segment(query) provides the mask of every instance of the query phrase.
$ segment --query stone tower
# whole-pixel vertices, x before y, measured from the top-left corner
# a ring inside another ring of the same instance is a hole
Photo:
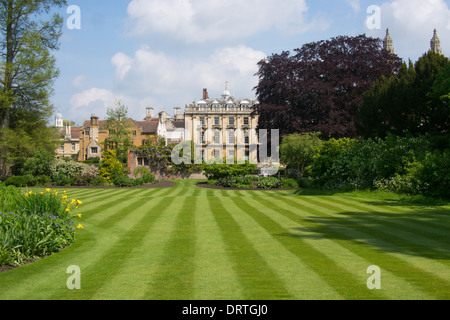
[[[440,39],[438,38],[436,29],[434,29],[434,35],[431,41],[431,51],[440,54],[442,54],[442,50],[440,44]]]
[[[393,54],[395,53],[394,50],[393,44],[393,40],[390,35],[389,33],[389,29],[387,29],[386,32],[386,36],[383,41],[383,48],[389,52]]]

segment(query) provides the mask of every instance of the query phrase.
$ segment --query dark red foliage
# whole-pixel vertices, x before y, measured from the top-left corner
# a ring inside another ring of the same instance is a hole
[[[259,85],[255,88],[260,104],[257,108],[260,118],[260,129],[279,129],[282,135],[290,134],[296,132],[301,133],[318,131],[322,132],[325,138],[334,137],[355,137],[356,133],[353,118],[362,101],[363,93],[371,89],[373,83],[382,75],[389,77],[398,71],[402,62],[400,58],[383,50],[381,40],[360,35],[355,37],[342,36],[326,41],[322,41],[306,44],[299,49],[294,50],[295,54],[291,55],[288,51],[273,55],[259,62]]]

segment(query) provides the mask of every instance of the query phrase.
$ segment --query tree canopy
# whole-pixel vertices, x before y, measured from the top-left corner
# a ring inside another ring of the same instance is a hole
[[[356,126],[361,136],[366,137],[384,137],[389,133],[402,136],[406,133],[417,135],[429,134],[436,135],[447,134],[450,126],[450,109],[446,97],[450,91],[449,80],[449,58],[431,51],[426,53],[414,64],[410,61],[408,65],[404,62],[399,73],[391,77],[381,77],[364,96],[363,101],[356,115]]]
[[[401,59],[383,49],[381,40],[360,35],[355,37],[341,36],[325,41],[309,43],[294,51],[294,56],[289,51],[285,51],[280,54],[274,54],[259,62],[259,83],[255,89],[260,103],[256,110],[260,116],[260,127],[266,129],[280,129],[280,134],[284,135],[294,133],[321,132],[325,138],[337,137],[356,137],[356,131],[353,117],[362,100],[363,93],[371,88],[374,82],[382,76],[389,77],[397,73],[401,65]]]
[[[5,176],[7,164],[18,155],[23,154],[24,148],[16,150],[14,141],[21,141],[25,142],[31,140],[50,149],[56,147],[49,142],[53,136],[48,132],[47,121],[53,109],[49,100],[52,93],[52,84],[58,73],[52,51],[57,50],[62,29],[63,18],[57,14],[52,14],[52,9],[66,4],[66,0],[0,0],[0,7],[0,157],[0,176]],[[28,153],[34,148],[25,148]]]

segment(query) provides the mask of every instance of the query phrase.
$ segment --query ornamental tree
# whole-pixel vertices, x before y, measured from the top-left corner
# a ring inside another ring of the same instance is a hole
[[[396,73],[401,65],[401,59],[383,49],[381,40],[360,35],[355,37],[341,36],[325,41],[309,43],[294,51],[293,56],[289,51],[285,51],[280,54],[274,54],[259,62],[259,82],[255,89],[260,104],[256,109],[260,116],[260,127],[266,129],[279,129],[281,135],[310,132],[322,132],[324,138],[335,137],[355,137],[356,133],[353,117],[362,100],[362,94],[370,89],[375,81],[383,75],[389,77]]]

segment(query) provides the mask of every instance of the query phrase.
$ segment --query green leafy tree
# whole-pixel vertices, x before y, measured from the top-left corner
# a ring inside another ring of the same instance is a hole
[[[432,89],[428,96],[432,99],[440,99],[444,105],[448,107],[450,106],[449,101],[450,103],[450,63],[449,63],[446,68],[437,75],[434,83],[433,84]]]
[[[34,141],[53,140],[54,134],[49,134],[46,122],[51,113],[53,108],[50,103],[49,99],[53,91],[52,87],[54,79],[59,75],[51,52],[58,49],[62,28],[63,18],[57,14],[52,14],[52,10],[66,4],[66,0],[1,0],[0,5],[0,48],[1,52],[0,69],[0,176],[5,176],[7,164],[20,153],[9,144],[14,136],[11,131],[20,133],[22,139],[29,137]],[[46,143],[48,148],[53,147],[50,143]],[[32,134],[39,131],[39,135]]]
[[[429,133],[435,135],[447,134],[450,123],[450,109],[441,98],[445,96],[446,72],[439,76],[449,64],[449,58],[431,51],[423,55],[414,65],[410,60],[409,66],[404,62],[399,73],[389,78],[382,77],[374,84],[373,88],[364,94],[363,101],[355,116],[355,125],[359,135],[366,138],[385,137],[390,133],[403,136],[407,132],[417,135]],[[433,89],[434,91],[436,96],[433,96]]]
[[[132,139],[132,133],[130,129],[130,123],[131,119],[128,118],[128,108],[119,100],[115,100],[115,108],[107,108],[107,115],[108,117],[106,121],[105,129],[109,131],[109,136],[104,141],[105,146],[104,150],[116,150],[117,158],[122,164],[126,164],[128,159],[128,149],[133,146]]]
[[[320,133],[315,132],[311,133],[300,134],[296,133],[283,137],[280,147],[280,157],[281,163],[292,169],[296,169],[303,173],[306,167],[312,164],[314,157],[318,154],[323,143],[320,137]]]

